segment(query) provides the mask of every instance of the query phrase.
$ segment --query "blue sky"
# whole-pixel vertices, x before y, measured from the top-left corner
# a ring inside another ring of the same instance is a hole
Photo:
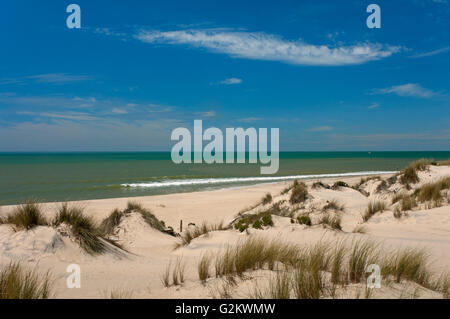
[[[1,1],[0,35],[2,39],[0,71],[0,151],[132,151],[171,150],[170,132],[178,126],[192,127],[194,119],[203,119],[205,127],[280,127],[280,150],[311,151],[392,150],[450,150],[450,0],[386,1],[144,1],[17,1]],[[366,25],[366,6],[376,2],[381,8],[381,29],[369,29]],[[66,5],[77,3],[81,8],[81,29],[67,29]]]

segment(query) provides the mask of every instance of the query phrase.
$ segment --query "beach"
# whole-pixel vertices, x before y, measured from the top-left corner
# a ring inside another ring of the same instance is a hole
[[[57,227],[39,226],[27,231],[15,231],[9,224],[0,225],[0,249],[1,265],[20,261],[23,265],[43,271],[49,270],[55,278],[55,298],[223,298],[224,290],[233,298],[249,298],[253,296],[256,287],[264,287],[275,273],[265,267],[246,271],[244,276],[237,276],[234,284],[229,284],[225,276],[214,275],[214,260],[209,266],[210,276],[205,280],[199,280],[199,263],[207,253],[215,259],[229,247],[253,238],[260,238],[298,245],[312,245],[322,242],[349,245],[358,240],[378,242],[382,252],[405,248],[424,249],[430,258],[429,269],[436,273],[442,273],[450,269],[450,209],[447,190],[438,206],[423,202],[395,217],[396,207],[401,203],[393,203],[392,196],[405,192],[405,187],[398,180],[400,174],[386,174],[377,176],[371,175],[361,184],[363,176],[351,176],[331,178],[316,178],[304,180],[307,191],[306,199],[298,204],[291,204],[293,181],[287,181],[204,191],[126,198],[128,197],[68,202],[72,206],[83,207],[83,213],[93,218],[99,225],[114,209],[125,210],[128,202],[138,203],[176,233],[180,233],[182,237],[173,236],[151,227],[133,210],[123,217],[111,235],[112,239],[118,240],[124,250],[119,253],[109,252],[97,255],[91,255],[84,252],[73,237],[65,235]],[[419,298],[442,298],[441,292],[408,282],[383,284],[379,289],[374,289],[371,298],[405,298],[416,293]],[[450,176],[450,166],[430,166],[417,172],[420,181],[411,185],[410,193],[429,183],[433,183]],[[256,214],[270,210],[272,225],[256,227],[254,223],[241,231],[235,226],[238,219]],[[354,298],[363,294],[365,283],[352,283],[334,294],[334,298]],[[81,270],[81,288],[67,288],[66,281],[69,275],[66,271],[69,264],[78,264]],[[203,225],[227,225],[234,222],[230,228],[218,227],[191,239],[187,244],[180,244],[185,233]],[[386,207],[365,221],[363,217],[368,205],[376,201],[383,201]],[[61,203],[53,202],[40,204],[40,209],[49,220],[54,217]],[[323,215],[328,213],[326,205],[331,207],[331,216],[340,215],[340,230],[323,223]],[[175,267],[182,269],[182,278],[178,278],[179,283],[164,284],[164,273],[170,270],[170,278]],[[0,215],[6,216],[14,211],[15,205],[1,206]],[[308,216],[312,222],[311,226],[299,222],[298,216]],[[269,193],[270,203],[260,202]],[[181,233],[180,222],[184,225]]]

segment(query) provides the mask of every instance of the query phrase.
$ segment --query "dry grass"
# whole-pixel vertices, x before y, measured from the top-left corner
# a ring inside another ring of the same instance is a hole
[[[363,225],[359,225],[355,226],[355,227],[352,232],[355,233],[366,234],[367,232],[367,228]]]
[[[351,283],[360,284],[366,282],[367,276],[366,270],[369,265],[376,264],[380,266],[382,276],[387,283],[393,280],[399,283],[404,280],[416,283],[423,287],[441,292],[445,298],[449,296],[450,274],[441,275],[437,281],[428,267],[428,256],[423,250],[415,248],[407,248],[390,251],[383,250],[379,243],[371,241],[361,240],[333,242],[319,242],[314,245],[303,247],[272,241],[259,237],[249,237],[247,241],[226,249],[216,260],[216,273],[217,277],[238,275],[242,276],[244,271],[251,271],[259,269],[277,269],[277,277],[271,277],[269,286],[265,290],[255,289],[255,298],[288,298],[292,296],[296,298],[307,299],[316,299],[328,294],[334,297],[337,286],[345,287]],[[270,263],[283,265],[282,271],[276,267],[269,267]],[[370,297],[373,290],[365,290],[366,298]]]
[[[445,190],[450,188],[450,177],[446,177],[434,183],[425,184],[421,188],[416,191],[417,198],[419,202],[433,201],[436,203],[440,203],[440,202],[443,198],[441,191]]]
[[[311,187],[313,188],[311,189],[317,189],[321,188],[330,189],[330,186],[328,184],[324,184],[324,183],[320,181],[317,181],[313,183]]]
[[[342,228],[341,224],[342,218],[340,215],[341,214],[334,214],[324,213],[319,222],[319,224],[321,224],[325,226],[329,226],[332,229],[338,230],[342,230]]]
[[[208,233],[212,231],[224,230],[227,228],[223,226],[223,221],[219,222],[221,223],[215,224],[208,224],[204,221],[201,226],[196,226],[193,228],[187,228],[181,235],[180,242],[179,242],[175,244],[175,248],[179,248],[180,247],[189,245],[193,239],[197,238],[203,235],[207,235]]]
[[[300,183],[296,180],[295,180],[292,188],[291,195],[289,201],[292,204],[302,203],[303,202],[307,199],[308,195],[308,190],[306,185],[304,182],[300,182]]]
[[[334,190],[338,190],[342,187],[349,187],[349,186],[346,182],[340,181],[336,181],[332,186],[331,188]]]
[[[45,226],[49,224],[41,211],[41,208],[39,204],[33,201],[28,201],[27,203],[17,206],[12,213],[7,216],[2,222],[6,224],[10,224],[14,225],[15,230],[29,230],[37,226]]]
[[[438,166],[449,166],[450,164],[450,158],[449,160],[445,160],[439,161],[437,163]]]
[[[405,249],[399,249],[393,252],[384,259],[382,271],[383,276],[393,276],[396,282],[400,283],[403,279],[415,282],[425,287],[431,287],[431,274],[427,267],[429,255],[422,249],[407,248]]]
[[[162,282],[164,287],[170,287],[170,279],[171,263],[169,262],[161,276],[161,282]]]
[[[39,274],[35,271],[26,270],[18,263],[11,263],[0,270],[0,299],[49,299],[52,295],[53,280],[49,272],[43,274]]]
[[[363,217],[363,221],[366,222],[373,216],[378,212],[384,212],[382,211],[386,210],[386,203],[382,201],[375,201],[369,203],[367,208],[362,217]]]
[[[291,289],[290,284],[291,280],[290,275],[288,272],[284,271],[280,272],[277,272],[276,276],[270,280],[269,287],[269,297],[273,299],[289,299],[290,297],[290,291]]]
[[[182,257],[178,257],[176,260],[174,268],[172,274],[172,279],[173,285],[181,285],[185,280],[185,266],[186,266],[182,259]]]
[[[419,182],[419,178],[417,172],[419,171],[423,171],[427,169],[428,165],[432,165],[433,161],[432,159],[420,159],[418,160],[413,162],[407,167],[402,171],[400,178],[400,182],[405,185],[409,184],[413,184]]]
[[[268,193],[262,198],[261,203],[262,205],[266,205],[272,202],[272,195],[269,193]]]
[[[216,277],[232,275],[237,275],[242,276],[245,271],[268,268],[269,269],[275,269],[277,263],[293,263],[295,259],[297,249],[295,246],[287,244],[283,244],[278,241],[270,241],[261,237],[254,236],[234,246],[228,246],[216,259],[215,265]]]
[[[106,299],[131,299],[134,291],[122,289],[114,289],[109,292],[105,292],[104,294]]]
[[[139,213],[145,222],[151,227],[159,231],[169,234],[173,236],[175,235],[171,227],[166,227],[164,221],[158,220],[155,216],[151,211],[144,208],[140,203],[129,201],[127,205],[126,209],[122,210],[116,209],[106,218],[101,222],[100,229],[105,236],[110,235],[114,232],[114,230],[120,223],[122,219],[128,215],[133,212]]]
[[[210,278],[210,269],[212,261],[212,257],[210,254],[204,253],[206,254],[203,254],[200,261],[198,265],[198,271],[199,279],[203,282],[201,283],[205,283],[208,278]]]
[[[343,204],[341,204],[335,199],[332,200],[327,202],[327,204],[322,208],[322,212],[326,212],[330,210],[337,212],[344,212],[345,210],[345,205]]]
[[[379,245],[374,242],[370,241],[357,240],[352,243],[349,254],[348,259],[348,278],[351,282],[358,283],[362,281],[365,277],[366,270],[368,265],[372,264],[376,264],[379,256],[378,247]]]
[[[125,212],[118,209],[115,209],[108,217],[103,220],[100,226],[100,228],[103,234],[108,235],[112,234],[113,233],[115,228],[119,225],[122,219],[125,215]]]
[[[77,240],[81,248],[88,253],[93,255],[103,253],[107,251],[107,245],[108,243],[122,249],[122,247],[116,242],[105,238],[100,228],[96,224],[91,216],[87,216],[83,214],[83,209],[78,206],[70,206],[66,203],[63,203],[59,208],[57,214],[52,223],[53,226],[57,227],[64,223],[69,226],[73,235]]]

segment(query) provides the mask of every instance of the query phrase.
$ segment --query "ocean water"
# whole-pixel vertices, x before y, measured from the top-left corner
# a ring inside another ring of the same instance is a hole
[[[450,152],[280,152],[280,169],[276,175],[260,175],[260,164],[175,164],[171,161],[169,152],[118,152],[116,153],[0,153],[0,205],[19,203],[31,198],[41,201],[57,201],[140,196],[204,190],[286,180],[297,178],[374,174],[400,170],[412,161],[421,158],[432,158],[436,160],[450,159]]]

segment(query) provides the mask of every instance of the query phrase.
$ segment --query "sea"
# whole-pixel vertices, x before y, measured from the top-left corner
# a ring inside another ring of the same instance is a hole
[[[16,204],[31,200],[45,202],[141,196],[199,191],[297,179],[354,176],[399,171],[413,161],[422,158],[441,160],[450,159],[450,152],[427,152],[280,152],[279,171],[273,175],[260,175],[260,164],[176,164],[172,162],[170,152],[111,152],[23,153],[0,153],[0,205]]]

